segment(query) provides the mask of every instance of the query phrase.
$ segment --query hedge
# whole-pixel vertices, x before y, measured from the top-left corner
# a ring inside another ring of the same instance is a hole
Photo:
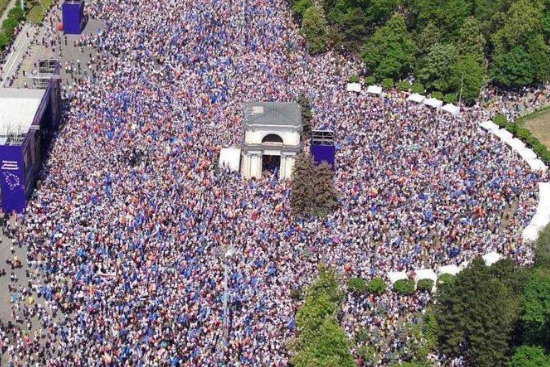
[[[505,116],[501,114],[497,114],[493,119],[493,122],[498,126],[501,128],[504,128],[508,122],[506,117]]]
[[[372,280],[368,282],[368,289],[369,293],[377,295],[379,295],[385,292],[386,290],[386,283],[380,278],[373,278]]]
[[[453,103],[457,101],[457,97],[456,93],[449,93],[444,95],[443,100],[446,103]]]
[[[359,81],[359,76],[357,75],[353,75],[349,77],[348,80],[349,83],[358,83]]]
[[[360,278],[354,277],[356,278],[350,278],[348,281],[348,290],[356,294],[362,294],[366,293],[367,289],[367,285],[365,281],[361,278]]]
[[[441,274],[443,275],[439,276],[438,281],[439,284],[444,284],[449,283],[453,281],[455,276],[451,274],[445,273],[447,274]]]
[[[415,288],[415,284],[413,280],[406,279],[403,279],[396,281],[393,286],[393,288],[396,292],[401,294],[404,295],[409,295],[413,293],[414,293]]]
[[[9,10],[7,19],[2,22],[0,34],[0,49],[2,50],[6,48],[15,38],[14,30],[18,26],[20,22],[24,20],[24,14],[18,3],[17,3]]]
[[[402,92],[406,92],[410,90],[411,89],[411,85],[408,81],[404,80],[397,83],[396,84],[397,89]]]
[[[526,144],[530,148],[533,150],[546,165],[550,165],[550,154],[548,154],[548,148],[543,144],[535,137],[532,134],[527,128],[520,126],[517,122],[525,118],[523,117],[518,119],[514,122],[508,122],[505,116],[501,114],[497,114],[493,119],[494,123],[501,128],[504,128]]]
[[[411,91],[414,93],[423,94],[425,91],[424,85],[419,82],[414,82],[411,87]]]
[[[381,81],[381,86],[385,89],[392,89],[394,86],[394,80],[390,78],[386,78]]]
[[[433,288],[434,284],[433,280],[429,279],[422,279],[418,281],[417,285],[417,289],[421,291],[426,291],[431,292],[431,291]]]
[[[444,96],[443,93],[436,91],[435,91],[431,93],[431,98],[440,99],[438,100],[443,100]]]
[[[373,76],[368,76],[364,78],[364,83],[367,85],[372,85],[376,83],[376,78]]]

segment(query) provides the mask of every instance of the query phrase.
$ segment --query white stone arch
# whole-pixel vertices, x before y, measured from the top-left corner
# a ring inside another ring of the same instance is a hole
[[[284,134],[280,134],[276,132],[265,132],[262,137],[261,139],[261,143],[264,144],[278,144],[285,145],[285,143]]]

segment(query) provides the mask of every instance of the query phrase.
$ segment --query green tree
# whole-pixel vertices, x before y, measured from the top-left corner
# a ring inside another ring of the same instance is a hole
[[[351,346],[344,331],[338,325],[336,318],[336,311],[339,307],[343,297],[339,289],[339,285],[333,270],[320,267],[318,277],[306,291],[305,301],[298,311],[296,316],[297,326],[297,335],[295,340],[289,344],[292,366],[297,367],[354,367],[355,363],[349,351]]]
[[[449,91],[452,85],[451,82],[454,72],[454,68],[457,62],[458,58],[456,47],[450,44],[442,44],[438,43],[433,45],[430,49],[428,55],[421,60],[421,66],[418,71],[417,75],[427,88],[431,90],[435,90],[443,92]]]
[[[536,266],[540,267],[544,267],[550,269],[550,225],[547,225],[543,230],[539,232],[537,240],[535,244],[535,262]]]
[[[366,293],[367,289],[367,284],[364,279],[356,277],[348,279],[348,290],[356,294],[362,294]]]
[[[521,300],[521,321],[523,322],[525,331],[525,339],[531,343],[540,343],[543,345],[549,345],[550,341],[550,273],[546,270],[542,270],[535,271],[525,286]]]
[[[303,140],[309,141],[311,135],[312,123],[312,110],[310,102],[304,94],[301,94],[297,101],[301,108],[301,115],[302,119],[303,129],[302,136],[303,134]]]
[[[479,22],[473,17],[469,17],[464,22],[460,29],[459,38],[457,44],[457,48],[459,55],[472,55],[476,61],[480,63],[484,61],[484,53],[486,42],[485,38],[481,33],[481,27]]]
[[[507,365],[507,367],[550,367],[550,357],[544,354],[544,349],[540,347],[522,346],[516,349],[510,361]]]
[[[454,41],[458,35],[458,32],[463,22],[470,14],[470,6],[469,1],[463,0],[411,0],[412,5],[410,9],[413,14],[415,19],[414,23],[417,29],[423,29],[428,23],[432,22],[437,28],[441,30],[441,35],[444,40],[448,42]]]
[[[516,328],[519,311],[519,294],[514,293],[517,270],[508,263],[498,265],[494,268],[485,266],[483,261],[479,258],[473,261],[471,265],[456,276],[453,284],[444,284],[439,288],[435,312],[438,334],[439,346],[442,352],[449,356],[459,356],[464,355],[469,358],[471,365],[478,367],[487,367],[502,366],[507,362],[512,332]]]
[[[492,37],[492,41],[495,49],[495,53],[501,54],[517,46],[522,46],[526,44],[529,38],[537,34],[541,29],[541,21],[543,16],[541,3],[537,1],[527,0],[519,0],[512,3],[506,14],[505,21],[502,28],[497,31]]]
[[[377,295],[379,295],[385,292],[387,287],[386,288],[386,283],[381,279],[382,278],[376,277],[369,281],[368,284],[368,289],[369,293]]]
[[[454,71],[451,82],[451,83],[458,96],[461,90],[461,100],[470,105],[473,104],[479,95],[481,87],[483,86],[485,73],[483,67],[476,61],[474,56],[470,55],[460,56],[457,62]]]
[[[314,180],[314,213],[320,217],[324,217],[335,210],[338,206],[338,194],[333,183],[333,172],[329,165],[324,161],[315,167]]]
[[[491,71],[491,74],[495,81],[507,87],[516,86],[525,86],[533,83],[533,72],[530,55],[526,52],[522,46],[512,48],[514,49],[504,54],[499,54],[495,57]]]
[[[383,26],[377,29],[374,34],[366,44],[362,52],[362,56],[368,68],[372,71],[374,76],[379,80],[386,78],[391,78],[395,80],[402,79],[411,68],[414,61],[414,56],[416,49],[411,37],[407,30],[404,20],[401,16],[395,15]]]
[[[423,56],[427,55],[433,45],[439,43],[441,40],[441,30],[436,27],[431,21],[426,26],[421,29],[416,39],[416,43],[418,54]]]
[[[548,54],[548,48],[545,43],[542,34],[537,34],[530,38],[527,42],[526,48],[529,55],[532,67],[532,73],[534,82],[543,83],[548,80],[550,69],[550,62]]]
[[[314,206],[314,189],[313,185],[314,171],[313,161],[311,155],[302,152],[296,159],[292,174],[291,193],[290,203],[291,205],[291,210],[294,216],[305,216],[313,214]]]
[[[317,54],[326,51],[327,46],[326,42],[328,31],[328,27],[322,8],[315,5],[309,7],[303,14],[302,26],[301,31],[307,41],[308,51],[312,54]]]

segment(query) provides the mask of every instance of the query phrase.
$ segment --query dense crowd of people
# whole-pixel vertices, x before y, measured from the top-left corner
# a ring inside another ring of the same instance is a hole
[[[346,79],[360,70],[360,65],[348,57],[332,53],[309,57],[284,0],[262,0],[246,3],[244,29],[240,5],[228,0],[96,1],[89,6],[90,18],[104,19],[107,27],[97,35],[82,36],[81,44],[97,50],[95,78],[82,80],[64,92],[68,102],[62,129],[54,140],[53,149],[41,175],[42,185],[35,193],[13,242],[25,246],[32,280],[30,285],[17,285],[22,296],[14,300],[13,321],[0,327],[1,345],[11,366],[286,366],[289,358],[285,345],[295,332],[295,313],[300,304],[290,294],[310,282],[320,261],[334,266],[343,277],[385,277],[388,271],[407,271],[463,263],[493,250],[525,264],[532,260],[529,247],[522,245],[521,232],[535,211],[537,182],[548,178],[541,173],[535,173],[505,145],[479,130],[478,123],[489,116],[478,108],[466,109],[457,117],[407,102],[404,94],[392,92],[382,97],[345,92]],[[239,174],[216,168],[219,148],[241,143],[242,103],[249,101],[294,101],[302,93],[312,102],[315,129],[334,129],[338,143],[334,183],[340,195],[338,210],[324,219],[290,217],[290,184],[271,176],[245,182]],[[351,338],[360,328],[382,336],[364,341],[380,352],[380,367],[394,362],[392,353],[399,348],[397,324],[414,320],[430,301],[428,293],[405,297],[389,292],[379,297],[347,295],[341,324]],[[224,262],[229,272],[229,317],[223,321]],[[42,302],[27,302],[31,288]],[[232,258],[223,257],[230,245],[237,250]],[[438,363],[462,364],[438,355]]]

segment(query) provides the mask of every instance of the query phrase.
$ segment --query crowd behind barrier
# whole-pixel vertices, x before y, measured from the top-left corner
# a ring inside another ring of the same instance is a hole
[[[549,181],[545,172],[533,172],[524,161],[492,134],[479,134],[478,122],[489,120],[491,113],[478,108],[464,108],[459,115],[445,114],[407,101],[406,94],[390,91],[382,96],[345,92],[347,76],[359,74],[360,64],[347,57],[330,52],[313,57],[307,55],[285,0],[264,0],[246,3],[246,29],[242,32],[240,9],[227,0],[110,1],[98,0],[89,4],[90,18],[105,19],[106,29],[97,35],[83,35],[78,44],[95,48],[99,55],[86,66],[95,69],[94,78],[79,81],[65,89],[64,123],[41,175],[42,187],[36,191],[18,230],[10,233],[14,243],[27,246],[26,265],[33,280],[29,285],[10,283],[14,297],[11,324],[0,327],[0,345],[11,366],[186,366],[281,367],[289,364],[285,343],[294,335],[296,311],[300,304],[290,295],[313,280],[319,261],[333,266],[342,277],[387,278],[389,273],[402,272],[411,279],[415,270],[464,265],[475,257],[495,251],[524,265],[532,262],[532,250],[522,242],[522,231],[536,212],[538,183]],[[339,209],[324,219],[293,219],[290,215],[290,184],[268,175],[259,180],[243,181],[238,173],[215,169],[220,148],[238,145],[242,136],[240,122],[243,103],[250,101],[293,101],[303,93],[313,105],[313,128],[334,130],[338,143],[335,186],[340,194]],[[430,294],[419,292],[404,297],[390,290],[379,296],[348,294],[344,302],[341,325],[351,338],[361,329],[369,330],[369,337],[360,343],[374,346],[380,355],[378,366],[388,366],[404,346],[400,331],[402,323],[415,323],[430,301]],[[229,270],[228,320],[223,320],[224,260]],[[46,20],[54,49],[58,15],[52,12]],[[463,366],[464,360],[432,356],[437,365]],[[236,255],[225,261],[220,254],[230,244],[237,249]],[[23,302],[32,289],[44,304]],[[28,324],[36,316],[39,324]]]

